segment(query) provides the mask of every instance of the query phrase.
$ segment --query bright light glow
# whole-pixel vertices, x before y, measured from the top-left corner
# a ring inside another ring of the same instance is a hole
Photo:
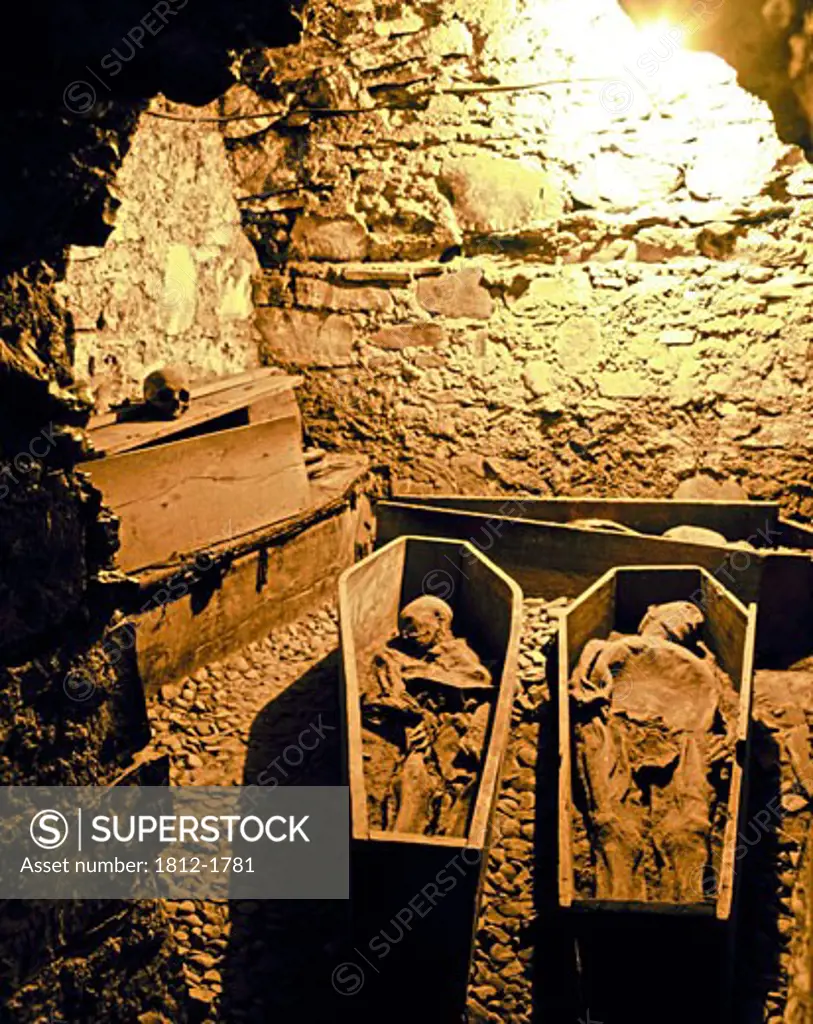
[[[650,25],[637,28],[637,35],[642,48],[661,47],[670,46],[675,49],[682,48],[686,40],[687,34],[686,28],[680,25],[674,25],[663,19]]]
[[[782,151],[768,107],[737,84],[736,73],[721,57],[695,49],[705,19],[693,12],[680,21],[654,20],[639,26],[612,0],[503,0],[515,6],[516,18],[507,21],[505,33],[491,41],[494,73],[502,80],[519,83],[556,81],[554,90],[520,93],[512,99],[513,112],[545,135],[545,159],[577,178],[574,193],[584,205],[625,209],[669,199],[685,184],[692,198],[735,203],[758,193]]]

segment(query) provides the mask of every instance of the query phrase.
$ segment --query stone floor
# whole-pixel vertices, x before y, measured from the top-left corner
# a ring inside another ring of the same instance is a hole
[[[580,1019],[612,1024],[581,975],[585,969],[576,934],[560,928],[556,916],[556,722],[546,671],[559,612],[566,602],[527,601],[513,728],[495,820],[495,841],[489,858],[469,989],[469,1021],[513,1024]],[[221,663],[210,665],[178,684],[166,684],[150,703],[156,746],[170,753],[172,784],[216,785],[337,784],[341,774],[338,637],[335,610],[326,606]],[[809,970],[810,899],[808,889],[807,837],[811,826],[810,716],[797,709],[813,707],[813,675],[803,672],[758,674],[747,825],[741,832],[738,868],[744,881],[741,911],[738,1021],[809,1024]],[[186,901],[169,905],[197,1019],[208,1024],[301,1021],[317,1024],[355,1020],[352,1000],[339,998],[331,983],[347,923],[345,904],[313,901],[221,903]],[[323,742],[305,755],[295,739],[307,728],[315,729]]]

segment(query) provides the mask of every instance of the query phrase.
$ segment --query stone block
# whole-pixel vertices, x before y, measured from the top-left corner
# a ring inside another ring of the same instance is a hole
[[[479,269],[467,268],[458,272],[435,278],[424,278],[418,282],[417,291],[418,302],[429,312],[453,318],[487,319],[493,314],[494,304],[490,294],[482,285],[483,272]]]
[[[648,380],[629,369],[603,372],[596,375],[596,382],[600,393],[604,398],[635,399],[644,397],[651,389]]]
[[[382,328],[371,337],[371,343],[380,348],[391,350],[399,350],[407,348],[420,347],[439,348],[446,340],[446,332],[439,325],[428,323],[414,323]]]
[[[556,347],[560,362],[572,373],[579,374],[592,370],[600,359],[602,350],[601,322],[591,317],[573,317],[560,326],[557,332]]]
[[[639,257],[635,242],[625,239],[616,239],[603,245],[591,255],[590,259],[595,262],[604,263],[619,261],[633,261]]]
[[[666,329],[661,332],[659,336],[660,343],[669,346],[676,346],[689,345],[693,344],[696,339],[696,335],[694,331],[687,329]]]
[[[696,251],[695,234],[690,231],[682,231],[660,225],[640,230],[636,236],[637,257],[640,262],[655,263],[681,256],[693,256]]]
[[[677,168],[645,155],[629,155],[618,151],[599,152],[583,162],[572,185],[573,196],[586,207],[616,211],[631,211],[645,203],[667,198],[680,187],[681,175]]]
[[[366,229],[359,222],[349,219],[332,219],[305,213],[298,218],[291,233],[290,242],[290,255],[294,258],[343,262],[366,259],[368,251],[368,235]]]
[[[561,275],[535,278],[513,304],[513,311],[520,315],[531,315],[542,306],[546,304],[562,308],[574,305],[586,305],[592,302],[593,289],[590,279],[583,269],[575,267],[564,267]]]
[[[438,185],[450,199],[460,226],[464,231],[478,233],[509,231],[526,228],[536,222],[556,218],[565,211],[565,199],[554,180],[545,170],[531,163],[483,153],[478,155],[449,160],[442,166]]]
[[[558,378],[561,372],[546,360],[539,359],[528,363],[523,374],[523,382],[535,399],[533,406],[536,410],[552,414],[563,412],[565,407],[559,389]]]
[[[719,480],[706,474],[700,473],[682,481],[675,491],[673,496],[675,500],[689,501],[704,500],[727,501],[739,501],[748,500],[748,494],[734,478]]]
[[[266,307],[257,310],[257,324],[262,337],[261,352],[264,357],[301,366],[324,367],[345,366],[351,364],[354,335],[352,322],[337,314],[325,315],[314,312]]]
[[[345,287],[320,279],[297,277],[295,287],[296,300],[299,305],[312,308],[325,310],[359,312],[391,312],[394,306],[392,296],[385,288],[365,287]]]

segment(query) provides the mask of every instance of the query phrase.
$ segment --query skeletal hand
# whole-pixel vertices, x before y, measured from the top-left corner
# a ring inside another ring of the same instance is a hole
[[[712,733],[710,738],[707,750],[707,760],[710,766],[727,759],[730,755],[730,746],[728,737],[716,733]]]
[[[432,739],[427,729],[425,721],[421,721],[410,731],[409,746],[411,751],[415,751],[422,754],[428,753],[432,748]]]

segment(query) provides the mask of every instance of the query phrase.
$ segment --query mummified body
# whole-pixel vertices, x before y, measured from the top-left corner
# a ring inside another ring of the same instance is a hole
[[[704,614],[688,601],[651,607],[634,636],[612,634],[608,640],[590,640],[585,646],[570,682],[575,724],[574,734],[576,762],[585,797],[587,822],[595,864],[595,897],[611,899],[697,902],[714,893],[708,877],[712,858],[712,824],[725,787],[732,746],[729,725],[736,712],[736,692],[699,639]]]
[[[373,653],[368,685],[362,699],[370,826],[399,832],[439,835],[464,835],[476,789],[490,716],[494,688],[490,674],[465,640],[453,636],[451,608],[438,598],[426,596],[409,603],[399,614],[399,635]]]

